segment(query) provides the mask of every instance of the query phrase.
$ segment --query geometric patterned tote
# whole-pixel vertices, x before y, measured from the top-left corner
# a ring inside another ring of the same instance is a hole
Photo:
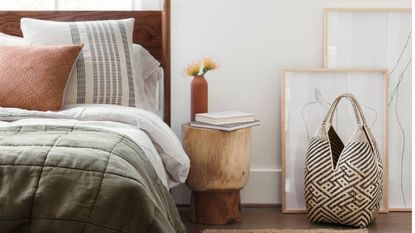
[[[339,95],[332,104],[320,128],[315,136],[311,139],[306,156],[304,185],[305,189],[305,200],[308,213],[309,222],[334,223],[343,224],[356,227],[366,227],[370,222],[376,218],[382,197],[383,185],[383,163],[375,140],[367,124],[361,108],[355,97],[350,94]],[[348,99],[352,104],[357,123],[356,129],[345,146],[342,141],[332,126],[333,116],[337,106],[342,98]]]

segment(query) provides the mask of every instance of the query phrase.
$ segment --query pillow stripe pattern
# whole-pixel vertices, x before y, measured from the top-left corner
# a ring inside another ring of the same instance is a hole
[[[134,90],[130,88],[134,88],[133,81],[131,64],[130,53],[128,49],[128,44],[126,36],[126,30],[124,24],[123,24],[120,22],[118,22],[122,36],[122,39],[124,47],[124,51],[126,55],[127,66],[127,70],[129,86],[130,90],[129,91],[129,104],[130,106],[134,106]]]
[[[122,73],[118,69],[119,65],[120,67],[119,60],[119,55],[116,47],[112,48],[117,45],[115,45],[115,41],[113,37],[113,32],[110,33],[109,27],[106,23],[102,23],[102,24],[105,29],[105,33],[107,41],[110,56],[109,57],[110,61],[106,60],[115,66],[111,70],[111,76],[114,77],[118,77],[115,71],[118,70],[119,72],[118,74]],[[117,96],[117,83],[118,79],[114,78],[112,80],[113,89],[112,87],[112,93],[111,104],[116,104]],[[121,98],[119,98],[119,103],[117,104],[120,104],[121,100]],[[117,61],[116,63],[115,61],[115,57]],[[111,55],[115,55],[116,56],[111,56]]]
[[[82,51],[81,51],[77,61],[76,63],[77,77],[77,103],[84,103],[85,101],[85,70],[84,59]],[[72,40],[73,44],[80,44],[81,42],[79,29],[75,23],[69,23],[70,28],[72,37]]]
[[[106,65],[109,64],[109,54],[108,56],[109,47],[111,47],[108,42],[107,39],[108,39],[105,35],[104,37],[103,26],[98,21],[98,26],[97,28],[99,33],[99,37],[101,41],[101,46],[102,44],[105,48],[102,50],[104,58],[103,61],[101,58],[100,62],[104,61],[105,67],[105,79],[106,85],[105,83],[106,90],[105,88],[105,93],[111,93],[110,67],[110,66]],[[110,103],[110,95],[106,95],[105,97],[105,101],[106,103]],[[107,46],[107,47],[104,46],[108,45]],[[115,89],[114,86],[113,89]]]
[[[132,57],[132,36],[134,25],[134,19],[96,21],[74,22],[57,22],[23,18],[22,21],[22,29],[25,39],[32,44],[40,44],[53,45],[71,43],[75,44],[84,43],[84,48],[77,61],[66,90],[65,97],[65,104],[82,104],[86,103],[95,104],[114,104],[135,107],[139,107],[139,91],[133,75]],[[46,31],[54,31],[54,35],[47,34]]]
[[[117,101],[116,103],[120,105],[121,104],[122,86],[121,74],[121,70],[120,57],[117,45],[117,43],[115,43],[116,38],[115,33],[113,28],[111,24],[106,23],[107,27],[110,29],[110,33],[115,56],[117,68],[117,77],[119,77],[117,81],[118,81],[118,88],[119,86],[118,92],[119,94],[116,100]],[[112,96],[115,98],[115,94]],[[113,104],[115,100],[115,99],[113,99]],[[116,92],[116,89],[113,90]]]
[[[96,65],[94,67],[94,93],[97,93],[97,95],[94,95],[94,103],[103,103],[104,88],[103,75],[99,75],[99,81],[98,78],[98,74],[104,74],[102,65],[103,66],[102,62],[101,53],[102,52],[100,48],[101,45],[97,34],[96,29],[92,24],[86,23],[86,26],[88,34],[88,39],[91,46],[91,51],[95,51],[91,54],[93,60]],[[99,95],[98,92],[98,87],[99,89]]]

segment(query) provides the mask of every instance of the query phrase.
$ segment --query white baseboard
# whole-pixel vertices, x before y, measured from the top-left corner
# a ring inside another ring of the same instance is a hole
[[[242,191],[241,189],[241,204],[281,204],[281,170],[263,169],[252,169],[249,178],[248,183]],[[177,204],[182,205],[186,205],[190,203],[191,192],[184,184],[177,187],[172,190],[172,194]]]

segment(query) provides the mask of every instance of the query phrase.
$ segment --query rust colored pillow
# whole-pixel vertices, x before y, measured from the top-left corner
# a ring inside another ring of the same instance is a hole
[[[83,46],[84,45],[72,45],[68,46],[0,46],[0,107],[10,107],[44,111],[57,111],[61,109],[62,105],[65,87],[73,66]]]

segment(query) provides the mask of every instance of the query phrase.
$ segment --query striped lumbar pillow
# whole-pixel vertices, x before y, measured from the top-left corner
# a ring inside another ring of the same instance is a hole
[[[67,104],[113,104],[136,107],[140,107],[139,106],[141,92],[135,82],[133,75],[133,64],[132,39],[134,24],[134,19],[95,21],[73,22],[61,22],[49,21],[26,18],[22,18],[21,23],[21,28],[26,42],[36,45],[56,45],[72,43],[75,44],[83,43],[84,47],[77,61],[66,89],[64,103]]]

